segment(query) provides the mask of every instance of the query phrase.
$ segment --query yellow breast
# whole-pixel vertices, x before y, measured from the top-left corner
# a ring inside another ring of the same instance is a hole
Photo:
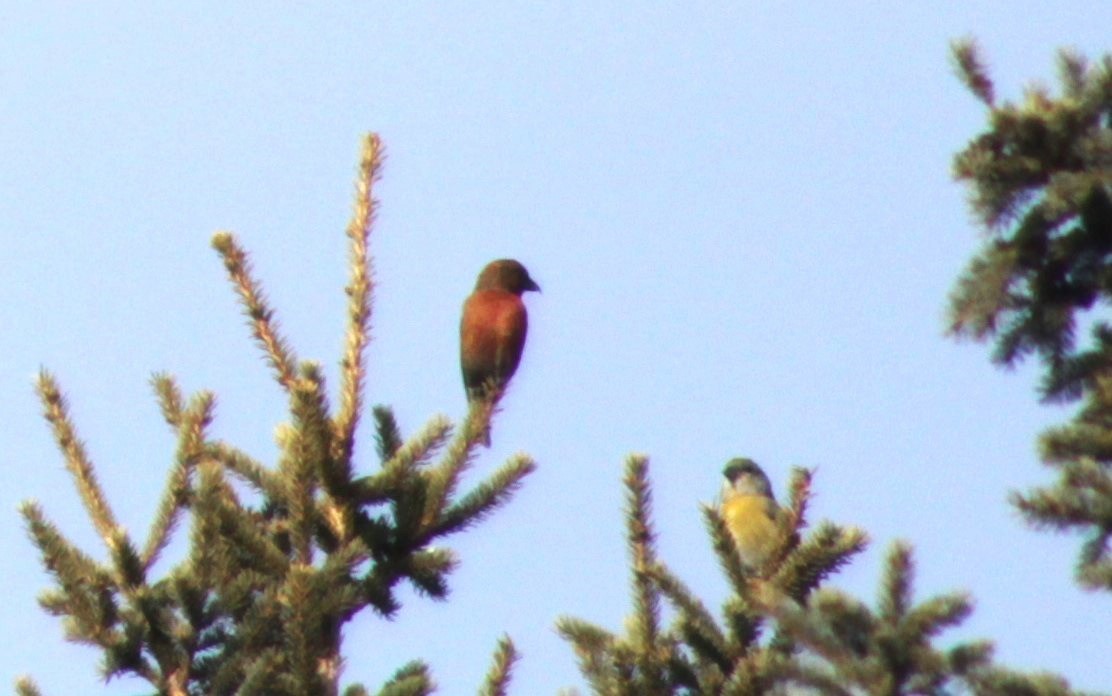
[[[774,502],[768,498],[757,495],[742,495],[734,494],[722,501],[721,514],[744,562],[751,567],[758,567],[763,564],[773,550],[777,536],[777,528],[776,521],[777,509]]]

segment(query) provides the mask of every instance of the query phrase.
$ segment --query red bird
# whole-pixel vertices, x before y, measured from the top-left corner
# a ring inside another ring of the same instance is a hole
[[[473,292],[464,303],[460,329],[462,375],[469,402],[488,397],[492,390],[503,388],[516,371],[523,351],[527,330],[527,312],[521,296],[526,291],[541,291],[521,263],[512,259],[501,259],[488,263],[480,273]],[[489,431],[484,434],[484,444],[490,445]]]

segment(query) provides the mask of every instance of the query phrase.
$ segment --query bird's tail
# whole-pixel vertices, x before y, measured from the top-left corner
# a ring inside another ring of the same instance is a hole
[[[500,393],[493,393],[489,391],[469,390],[468,394],[469,408],[468,420],[473,428],[480,425],[481,429],[476,439],[487,448],[491,448],[491,421]]]
[[[498,409],[498,405],[505,392],[505,385],[491,378],[478,387],[468,388],[469,418],[479,418],[483,424],[479,440],[487,448],[491,448],[491,420]]]

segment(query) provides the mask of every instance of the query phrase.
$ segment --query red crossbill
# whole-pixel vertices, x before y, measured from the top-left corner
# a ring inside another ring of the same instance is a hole
[[[527,312],[521,296],[524,292],[541,290],[521,263],[512,259],[501,259],[488,263],[480,273],[474,290],[464,303],[460,329],[462,375],[469,402],[490,396],[492,390],[504,388],[517,369],[523,351],[527,330]],[[484,444],[490,445],[489,429],[484,435]]]

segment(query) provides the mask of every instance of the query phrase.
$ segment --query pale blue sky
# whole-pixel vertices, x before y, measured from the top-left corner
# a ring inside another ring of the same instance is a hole
[[[629,606],[619,478],[628,452],[650,454],[662,556],[713,606],[725,592],[697,507],[717,493],[721,465],[733,455],[751,455],[767,468],[781,496],[791,465],[817,466],[815,517],[864,526],[876,541],[835,583],[872,602],[884,548],[897,537],[916,545],[919,597],[964,588],[978,599],[966,628],[945,638],[995,638],[1000,660],[1018,668],[1057,670],[1082,688],[1112,690],[1110,597],[1083,593],[1071,580],[1078,541],[1027,531],[1004,501],[1007,491],[1050,480],[1034,455],[1035,436],[1071,411],[1036,406],[1032,370],[994,371],[983,347],[954,344],[941,336],[945,294],[977,243],[961,190],[949,177],[950,157],[984,126],[983,110],[951,74],[947,42],[970,33],[980,38],[1002,94],[1015,97],[1029,79],[1053,80],[1055,49],[1069,44],[1094,57],[1106,51],[1112,4],[1065,2],[899,3],[574,3],[335,3],[25,3],[0,6],[0,297],[0,439],[4,476],[0,623],[12,641],[0,654],[0,682],[30,671],[48,693],[137,693],[136,681],[97,687],[94,651],[62,642],[59,622],[39,611],[33,597],[48,584],[15,511],[19,500],[36,497],[66,533],[102,557],[39,413],[31,379],[41,364],[57,372],[117,513],[132,531],[144,535],[175,447],[146,386],[151,371],[169,370],[190,390],[210,388],[220,395],[215,432],[268,459],[284,402],[252,345],[209,239],[216,229],[232,229],[249,249],[296,350],[334,369],[341,345],[346,224],[360,136],[378,130],[389,149],[374,249],[378,285],[369,384],[372,403],[390,403],[408,433],[438,411],[458,420],[465,408],[457,361],[457,312],[480,267],[491,258],[517,256],[545,289],[528,299],[533,333],[479,474],[520,448],[541,465],[511,506],[453,545],[461,559],[449,603],[437,604],[409,595],[395,623],[362,614],[347,630],[347,678],[375,686],[412,657],[429,661],[445,695],[475,693],[499,634],[508,631],[523,653],[513,693],[542,694],[581,684],[571,651],[552,627],[566,613],[618,630]]]

